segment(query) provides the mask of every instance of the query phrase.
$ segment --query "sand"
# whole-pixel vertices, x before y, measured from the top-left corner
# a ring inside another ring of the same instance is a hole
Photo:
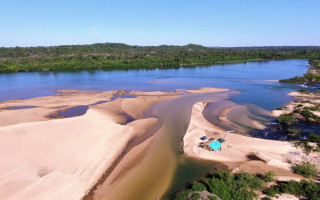
[[[212,93],[223,92],[231,90],[229,89],[216,88],[212,87],[202,87],[202,88],[191,90],[185,90],[185,92],[192,93],[197,93],[195,94],[204,93]]]
[[[65,90],[56,90],[59,94],[51,96],[43,97],[39,97],[30,99],[22,100],[13,100],[2,102],[0,102],[0,127],[5,126],[27,122],[31,122],[42,121],[50,120],[49,115],[53,115],[60,111],[63,111],[75,106],[88,105],[96,103],[100,101],[110,101],[113,96],[125,93],[127,92],[123,90],[113,91],[87,91]],[[17,106],[36,106],[35,108],[21,109],[12,110],[8,108]]]
[[[134,137],[143,134],[145,130],[140,127],[151,127],[156,121],[156,119],[147,119],[139,120],[125,126],[114,123],[98,111],[91,109],[84,116],[57,120],[53,120],[46,122],[35,122],[4,127],[0,128],[0,143],[1,149],[0,153],[1,163],[0,170],[1,174],[0,189],[0,199],[80,199],[97,181],[126,146],[127,143]]]
[[[311,101],[313,103],[320,103],[320,97],[311,93],[309,94],[298,92],[291,92],[287,94],[295,99],[296,100],[291,102],[285,106],[284,105],[284,109],[280,110],[274,110],[272,111],[272,115],[275,117],[279,117],[280,115],[285,114],[292,113],[296,107],[300,104],[303,106],[301,107],[310,107],[314,106],[314,105],[307,102],[307,101]],[[314,111],[310,111],[319,116],[320,116],[320,112]]]
[[[183,139],[184,143],[184,152],[189,156],[221,162],[228,165],[233,172],[242,171],[247,171],[252,172],[257,171],[261,172],[263,168],[278,172],[278,175],[286,175],[295,176],[290,172],[291,168],[291,164],[287,160],[292,153],[293,152],[301,153],[301,151],[293,146],[291,142],[275,141],[249,137],[232,133],[226,133],[209,122],[203,117],[202,112],[206,104],[202,102],[198,102],[193,106],[191,120],[188,129]],[[209,138],[213,137],[214,139],[223,138],[227,141],[222,144],[222,151],[217,151],[215,152],[207,150],[198,146],[201,141],[200,138],[205,135]]]
[[[22,100],[14,100],[0,103],[0,199],[83,199],[113,198],[113,194],[122,194],[116,186],[128,184],[122,177],[127,176],[131,177],[136,171],[147,170],[142,167],[135,167],[145,156],[146,151],[158,137],[155,130],[160,126],[156,118],[150,118],[148,111],[155,103],[179,97],[185,92],[190,93],[208,93],[229,91],[226,89],[210,88],[206,87],[199,90],[180,90],[175,92],[147,91],[85,91],[61,90],[58,95]],[[200,102],[194,105],[192,112],[191,121],[184,139],[184,150],[186,155],[194,157],[219,161],[229,166],[232,171],[275,171],[285,179],[289,177],[296,177],[289,171],[290,165],[285,159],[294,160],[302,157],[302,153],[287,142],[273,141],[252,138],[230,133],[225,135],[224,130],[206,121],[201,114],[206,103]],[[210,152],[197,147],[202,135],[216,138],[223,137],[227,140],[221,152]],[[89,106],[87,112],[81,116],[59,119],[52,119],[47,116],[72,107],[83,105]],[[147,197],[161,197],[168,185],[158,184]],[[34,108],[11,110],[7,109],[16,106],[37,106]],[[138,95],[134,98],[121,98],[121,95],[129,95]],[[110,101],[115,95],[120,95],[118,99]],[[172,177],[173,174],[163,174],[164,177]],[[260,124],[253,123],[258,128]],[[140,193],[145,193],[141,189]]]
[[[109,100],[116,94],[125,94],[123,91],[94,92],[88,91],[61,91],[62,93],[57,95],[24,100],[17,100],[1,103],[2,109],[0,115],[7,116],[2,122],[0,129],[0,199],[81,199],[92,190],[112,165],[126,150],[129,144],[144,137],[156,123],[158,119],[145,117],[144,113],[153,104],[168,99],[178,97],[163,93],[165,96],[145,96],[129,99],[120,98],[114,101],[89,106],[89,110],[83,116],[61,119],[49,119],[45,116],[50,112],[56,112],[63,105],[71,106],[82,105],[90,105],[102,100]],[[34,105],[38,107],[18,110],[8,110],[4,108],[15,106],[25,106]],[[134,152],[128,155],[129,159],[135,158],[139,151]],[[142,143],[140,148],[138,145],[135,149],[143,149],[146,143]],[[9,118],[10,113],[18,116]]]

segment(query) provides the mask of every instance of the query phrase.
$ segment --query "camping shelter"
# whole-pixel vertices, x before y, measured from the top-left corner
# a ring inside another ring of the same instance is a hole
[[[211,143],[210,142],[209,147],[210,147],[215,151],[219,149],[221,152],[221,146],[222,148],[221,143],[217,142],[219,141],[215,141]]]

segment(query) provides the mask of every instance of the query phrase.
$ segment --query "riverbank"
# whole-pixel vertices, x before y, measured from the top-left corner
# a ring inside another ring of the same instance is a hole
[[[139,168],[139,162],[145,158],[147,151],[156,138],[156,134],[161,125],[155,117],[146,117],[145,113],[154,105],[158,103],[193,93],[208,93],[228,91],[229,90],[205,87],[196,90],[173,92],[163,92],[159,91],[151,92],[118,90],[114,91],[90,91],[60,90],[58,95],[22,100],[11,100],[0,103],[0,115],[2,119],[0,127],[0,146],[1,167],[0,197],[4,199],[19,199],[23,198],[46,199],[95,199],[104,198],[110,194],[123,193],[113,188],[123,182],[122,176]],[[159,197],[164,193],[173,174],[168,174],[162,182],[158,179],[159,183],[164,183],[153,187],[153,191],[143,192],[146,197]],[[87,106],[85,113],[68,117],[59,116],[60,113],[80,106]],[[129,94],[138,96],[134,98],[120,98]],[[118,99],[112,100],[116,95]],[[53,115],[58,117],[52,119]]]
[[[150,137],[150,131],[157,123],[157,118],[143,118],[143,113],[152,105],[158,102],[177,97],[166,93],[151,93],[158,96],[149,96],[148,92],[144,96],[131,99],[119,99],[94,105],[96,103],[102,101],[109,101],[115,95],[123,94],[123,91],[60,91],[59,95],[23,100],[14,100],[6,102],[1,102],[0,114],[2,118],[0,130],[0,153],[1,163],[0,170],[1,174],[0,189],[0,199],[80,199],[90,192],[105,173],[119,158],[125,152],[130,150],[138,139]],[[49,115],[67,107],[77,106],[82,104],[90,105],[86,113],[81,116],[59,119],[49,119]],[[25,107],[31,105],[36,107]],[[8,109],[13,107],[18,109]]]
[[[237,92],[216,88],[205,87],[197,90],[186,90],[180,89],[174,92],[148,91],[127,91],[123,90],[109,91],[90,91],[60,90],[58,95],[22,100],[13,100],[0,103],[0,115],[3,119],[0,126],[0,175],[0,197],[4,199],[19,199],[23,198],[46,199],[91,199],[139,197],[145,199],[160,198],[170,186],[177,164],[176,156],[178,149],[173,141],[181,137],[173,134],[184,133],[191,114],[191,121],[185,137],[185,144],[190,150],[198,151],[194,146],[203,134],[209,137],[224,137],[222,129],[206,121],[203,117],[201,112],[206,104],[229,105],[226,99]],[[289,165],[283,160],[290,158],[294,164],[298,158],[303,161],[302,154],[297,155],[293,147],[286,143],[246,137],[230,133],[225,137],[227,141],[220,152],[199,153],[199,155],[188,154],[194,157],[218,161],[222,165],[227,165],[231,171],[263,172],[273,170],[284,179],[301,177],[292,174],[288,169]],[[239,112],[252,118],[252,114],[243,112],[247,107],[243,105],[232,104],[233,108],[223,112],[225,116],[217,116],[231,124],[235,122],[229,118],[228,111],[235,115]],[[84,113],[68,117],[59,116],[60,113],[81,106],[88,106]],[[245,120],[247,125],[260,128],[264,126],[260,123],[253,120]],[[181,121],[166,121],[168,116]],[[135,95],[130,98],[121,98],[122,95]],[[274,145],[278,145],[277,151],[272,149]],[[202,103],[202,99],[208,99],[207,103]],[[186,147],[184,153],[189,154]],[[194,105],[191,113],[192,104],[199,102]],[[224,152],[227,148],[231,152]],[[51,115],[58,116],[52,119]],[[223,157],[220,153],[226,153]],[[180,114],[176,116],[178,110]]]
[[[75,71],[101,69],[106,70],[148,69],[161,68],[176,68],[182,66],[189,66],[206,65],[230,63],[269,60],[300,59],[314,59],[319,57],[319,47],[239,47],[217,48],[211,48],[193,44],[182,46],[170,46],[166,45],[156,46],[133,46],[117,43],[100,43],[102,44],[82,45],[71,45],[47,47],[33,47],[25,48],[21,47],[13,48],[0,48],[0,73],[20,72],[59,71]]]
[[[311,107],[313,107],[320,103],[320,98],[319,94],[308,92],[291,92],[287,95],[296,99],[285,106],[278,109],[272,111],[273,116],[277,117],[281,116],[280,115],[293,113],[296,109],[301,109]],[[312,113],[320,117],[320,112],[316,110],[313,111],[311,110]]]
[[[255,138],[245,136],[232,133],[227,133],[222,129],[208,122],[203,116],[202,112],[207,104],[200,101],[193,106],[191,120],[186,134],[183,139],[184,143],[183,148],[186,155],[193,157],[217,161],[228,165],[230,171],[237,172],[264,173],[268,171],[274,171],[281,180],[296,179],[301,177],[292,173],[291,170],[292,165],[306,161],[313,161],[320,169],[319,162],[320,154],[310,155],[304,154],[302,149],[295,147],[291,142],[278,141]],[[222,145],[221,151],[209,151],[199,146],[201,136],[206,136],[209,138],[215,138],[212,141],[222,138],[226,140]]]

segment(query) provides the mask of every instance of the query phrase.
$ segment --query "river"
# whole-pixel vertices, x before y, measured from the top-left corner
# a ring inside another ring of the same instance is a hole
[[[0,101],[16,99],[22,99],[55,94],[54,90],[63,89],[90,90],[138,90],[153,91],[157,90],[166,91],[174,91],[178,89],[196,89],[202,87],[216,87],[233,89],[231,91],[217,94],[190,94],[174,99],[162,102],[154,106],[145,117],[157,117],[161,125],[152,144],[141,163],[127,174],[121,184],[112,191],[113,197],[122,198],[130,197],[137,199],[151,198],[157,197],[157,191],[165,191],[163,198],[171,198],[175,191],[181,190],[186,183],[202,177],[218,168],[225,167],[217,163],[188,158],[181,154],[181,141],[190,121],[191,110],[194,103],[216,99],[223,101],[245,105],[253,105],[267,110],[271,110],[289,103],[293,99],[286,94],[299,88],[299,85],[285,84],[273,81],[303,75],[306,71],[307,60],[285,60],[283,61],[272,61],[254,62],[206,66],[200,66],[192,68],[136,70],[114,71],[104,71],[100,70],[75,72],[40,72],[0,74]],[[208,113],[215,112],[217,104],[209,104],[206,115],[209,120]],[[253,106],[248,106],[252,110]]]

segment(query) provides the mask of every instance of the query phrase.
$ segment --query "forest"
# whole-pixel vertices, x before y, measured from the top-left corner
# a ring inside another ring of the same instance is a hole
[[[206,65],[221,63],[242,62],[268,60],[297,59],[307,59],[312,60],[320,58],[320,47],[312,46],[305,46],[257,47],[238,47],[228,48],[216,47],[212,48],[199,45],[191,44],[183,46],[170,46],[166,45],[158,46],[134,46],[118,43],[100,43],[88,45],[71,45],[44,47],[26,47],[0,48],[0,73],[31,71],[72,71],[102,69],[107,70],[120,69],[157,68],[170,68],[183,66]]]

